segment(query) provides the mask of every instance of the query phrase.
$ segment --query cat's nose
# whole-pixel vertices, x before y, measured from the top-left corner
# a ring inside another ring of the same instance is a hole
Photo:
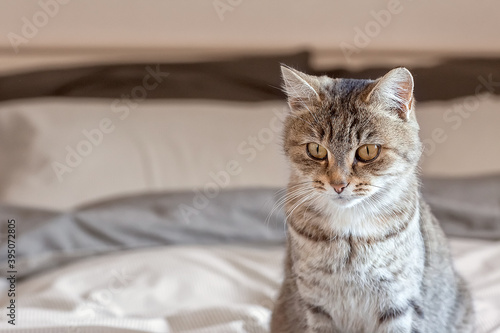
[[[335,191],[336,193],[341,194],[345,188],[350,184],[348,183],[341,183],[337,184],[331,183],[331,185]]]

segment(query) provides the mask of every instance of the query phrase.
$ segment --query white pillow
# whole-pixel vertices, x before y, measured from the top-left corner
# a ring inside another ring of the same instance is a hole
[[[286,185],[288,170],[280,145],[281,117],[288,111],[284,102],[244,103],[199,100],[195,101],[162,100],[145,101],[129,106],[123,101],[98,99],[53,98],[8,102],[0,105],[0,201],[4,203],[62,209],[112,196],[151,191],[200,189],[209,196],[224,188],[247,187],[276,187]],[[464,100],[417,104],[417,114],[421,127],[421,136],[432,155],[424,156],[422,168],[424,176],[467,176],[500,172],[500,157],[496,145],[499,138],[497,126],[500,121],[500,99],[490,97],[480,100],[476,109],[466,118],[449,107],[464,105]]]
[[[184,101],[148,101],[129,108],[121,101],[90,99],[41,99],[6,103],[0,106],[0,130],[4,137],[1,151],[0,172],[1,201],[14,204],[56,208],[66,208],[105,197],[143,191],[191,189],[207,187],[209,194],[221,188],[257,186],[281,186],[286,183],[287,171],[278,142],[281,123],[276,114],[284,114],[287,110],[284,103],[229,103],[209,101],[188,102]]]
[[[500,135],[498,128],[500,121],[500,98],[487,94],[481,94],[444,102],[417,103],[416,112],[421,129],[420,134],[425,149],[421,162],[422,171],[424,176],[454,177],[459,176],[474,176],[500,173],[500,150],[498,146]]]

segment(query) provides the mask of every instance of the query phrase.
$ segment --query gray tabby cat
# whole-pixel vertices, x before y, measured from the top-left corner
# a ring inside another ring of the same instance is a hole
[[[455,272],[443,231],[419,192],[417,165],[422,149],[418,134],[419,127],[414,113],[413,78],[406,68],[396,68],[377,80],[334,79],[307,75],[287,67],[281,68],[291,113],[285,121],[284,138],[284,151],[290,162],[292,172],[287,193],[287,251],[284,280],[273,314],[271,328],[272,333],[353,332],[410,332],[414,333],[469,332],[473,331],[473,309],[470,295],[462,278]]]

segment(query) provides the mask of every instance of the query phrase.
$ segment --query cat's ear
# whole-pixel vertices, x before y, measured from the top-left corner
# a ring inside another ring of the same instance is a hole
[[[400,117],[407,120],[412,110],[413,104],[413,93],[414,83],[413,78],[409,70],[403,67],[399,67],[392,70],[382,77],[378,79],[366,98],[367,102],[372,103],[380,103],[382,108],[393,110],[397,111]]]
[[[320,86],[320,82],[318,78],[319,77],[308,75],[284,65],[281,65],[281,69],[283,81],[283,88],[288,98],[288,102],[292,110],[304,107],[312,106],[314,103],[322,101],[319,94]]]

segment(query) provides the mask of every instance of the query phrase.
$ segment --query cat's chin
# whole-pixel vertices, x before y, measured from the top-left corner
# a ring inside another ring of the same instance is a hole
[[[332,204],[340,208],[350,208],[355,206],[363,200],[363,199],[358,197],[358,198],[342,196],[336,196],[338,197],[333,197],[331,200]]]

